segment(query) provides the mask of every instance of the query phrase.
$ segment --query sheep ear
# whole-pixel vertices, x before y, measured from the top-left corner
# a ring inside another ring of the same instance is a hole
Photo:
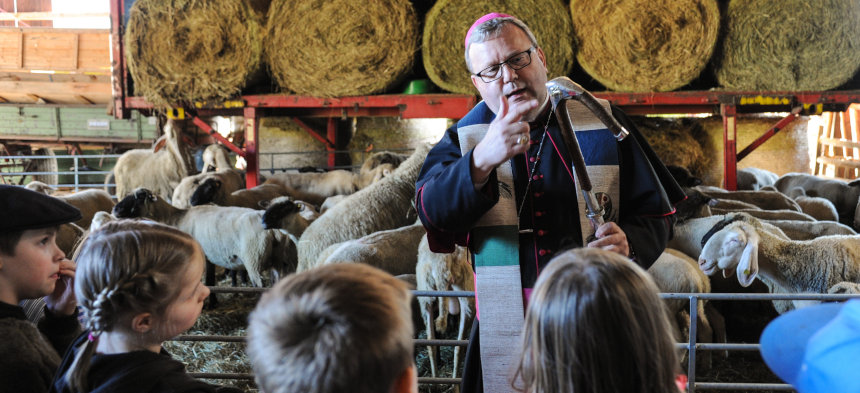
[[[743,287],[747,287],[751,285],[753,281],[757,276],[758,272],[758,251],[759,237],[754,228],[750,230],[745,230],[747,237],[747,243],[742,253],[740,261],[736,269],[738,281]]]

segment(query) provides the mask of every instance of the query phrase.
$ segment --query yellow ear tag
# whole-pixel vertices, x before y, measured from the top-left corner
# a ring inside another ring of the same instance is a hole
[[[745,269],[744,271],[744,275],[748,275],[750,274],[750,270],[749,269]]]

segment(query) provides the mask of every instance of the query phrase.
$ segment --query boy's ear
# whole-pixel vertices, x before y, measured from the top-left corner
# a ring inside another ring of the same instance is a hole
[[[417,376],[417,371],[414,363],[406,368],[394,382],[391,389],[391,393],[418,393]]]
[[[134,316],[132,320],[132,330],[138,333],[146,333],[153,329],[153,316],[149,313],[142,313]]]

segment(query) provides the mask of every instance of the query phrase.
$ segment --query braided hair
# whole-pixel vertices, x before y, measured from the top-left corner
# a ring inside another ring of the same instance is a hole
[[[150,313],[156,316],[162,315],[181,290],[180,279],[198,247],[190,235],[168,226],[149,221],[133,220],[119,220],[108,223],[96,231],[89,234],[74,257],[77,264],[75,284],[75,294],[83,312],[89,336],[78,349],[73,362],[64,377],[73,391],[88,391],[86,376],[101,333],[126,328],[134,316],[143,313]]]

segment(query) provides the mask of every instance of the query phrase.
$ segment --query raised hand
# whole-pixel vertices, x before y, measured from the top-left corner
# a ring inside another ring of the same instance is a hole
[[[71,260],[65,259],[60,262],[59,276],[53,292],[49,295],[45,297],[45,301],[48,308],[52,312],[59,315],[70,315],[74,313],[77,303],[74,291],[74,280],[76,264]]]
[[[489,175],[491,171],[514,156],[526,152],[529,148],[529,126],[527,122],[522,121],[523,116],[537,106],[537,102],[533,101],[511,107],[504,95],[500,95],[499,110],[495,118],[490,124],[487,134],[475,147],[472,157],[472,178],[477,182],[485,180]]]
[[[599,226],[595,233],[596,240],[592,241],[587,244],[587,247],[600,248],[609,251],[615,252],[625,257],[629,256],[629,246],[626,235],[620,227],[616,223],[609,221]]]

